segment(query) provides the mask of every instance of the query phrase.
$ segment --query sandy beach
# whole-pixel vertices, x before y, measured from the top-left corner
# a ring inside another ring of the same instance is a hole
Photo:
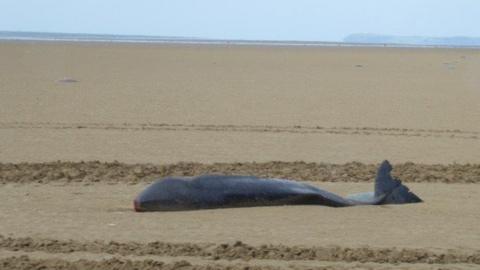
[[[0,268],[17,269],[46,267],[54,269],[174,269],[477,269],[480,265],[480,121],[479,92],[480,51],[470,49],[252,46],[41,42],[0,42]],[[343,195],[372,190],[376,166],[386,158],[394,164],[394,173],[426,202],[420,204],[392,206],[365,206],[339,209],[317,206],[293,206],[246,208],[159,213],[137,213],[132,211],[132,201],[136,194],[155,179],[172,175],[195,175],[207,173],[246,174],[304,181]]]

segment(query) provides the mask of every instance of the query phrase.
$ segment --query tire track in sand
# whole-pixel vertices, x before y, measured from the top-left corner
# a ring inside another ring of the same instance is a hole
[[[114,130],[129,130],[152,131],[199,131],[222,132],[249,132],[272,133],[323,134],[348,135],[361,135],[365,136],[374,135],[380,136],[425,137],[459,139],[480,140],[480,132],[455,129],[420,129],[398,128],[366,127],[339,127],[305,126],[298,125],[290,126],[258,125],[234,125],[228,124],[224,125],[202,124],[179,124],[157,123],[72,123],[50,122],[4,122],[0,124],[0,129],[56,129],[60,130],[73,129]]]

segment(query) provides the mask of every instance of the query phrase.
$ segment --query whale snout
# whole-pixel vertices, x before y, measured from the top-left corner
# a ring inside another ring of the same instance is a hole
[[[134,206],[134,211],[139,212],[143,212],[146,210],[141,207],[141,204],[136,198],[133,202]]]

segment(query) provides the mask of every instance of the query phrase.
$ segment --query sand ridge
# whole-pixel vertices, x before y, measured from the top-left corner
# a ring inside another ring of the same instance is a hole
[[[381,269],[385,270],[394,269],[401,269],[406,270],[410,269],[421,270],[441,270],[448,269],[457,270],[476,269],[476,265],[466,264],[442,264],[438,265],[428,264],[394,264],[390,265],[366,263],[353,263],[331,264],[323,262],[314,264],[310,263],[298,264],[283,264],[275,263],[270,265],[261,263],[254,261],[247,263],[225,263],[211,262],[200,264],[193,264],[187,260],[180,260],[170,263],[166,263],[162,261],[149,259],[143,260],[115,258],[99,260],[85,259],[72,260],[52,258],[31,258],[25,254],[21,256],[14,256],[0,259],[0,266],[9,269],[54,269],[58,270],[69,269],[122,269],[126,270],[135,269],[167,269],[210,270],[223,269],[240,270],[251,269],[255,270],[298,269],[331,270],[344,270],[349,269],[370,270]]]
[[[131,242],[127,243],[95,241],[96,242],[61,241],[49,239],[17,238],[5,237],[0,235],[0,248],[5,250],[0,256],[0,266],[9,269],[18,269],[47,267],[53,269],[114,269],[248,269],[372,269],[473,269],[480,264],[480,251],[450,250],[443,252],[418,249],[374,248],[316,247],[276,246],[272,245],[250,246],[239,241],[229,244],[179,244],[156,242],[144,244]]]
[[[424,250],[426,249],[374,248],[369,247],[355,248],[337,246],[333,247],[307,247],[276,245],[251,246],[241,242],[217,244],[201,244],[153,242],[142,244],[133,242],[127,243],[97,241],[93,242],[64,241],[50,239],[18,238],[4,237],[0,235],[0,247],[9,250],[17,251],[21,250],[29,252],[36,251],[42,251],[50,253],[60,253],[85,252],[143,256],[148,255],[190,256],[209,257],[215,260],[224,259],[233,260],[237,259],[246,260],[256,259],[279,260],[311,260],[337,262],[364,262],[387,263],[421,263],[440,264],[459,263],[480,264],[480,250],[448,250],[443,252]]]
[[[170,176],[192,176],[205,174],[254,175],[259,177],[276,178],[320,182],[370,182],[374,180],[378,164],[367,164],[356,162],[341,164],[320,163],[297,161],[299,162],[284,162],[280,161],[262,162],[214,163],[209,164],[186,162],[171,164],[129,164],[118,162],[102,162],[98,161],[78,162],[60,162],[30,163],[0,163],[0,183],[47,183],[51,182],[64,183],[72,182],[93,183],[97,182],[120,183],[129,183],[150,182],[154,180]],[[393,175],[403,181],[408,182],[454,183],[480,183],[480,164],[441,164],[431,165],[408,162],[394,165]]]

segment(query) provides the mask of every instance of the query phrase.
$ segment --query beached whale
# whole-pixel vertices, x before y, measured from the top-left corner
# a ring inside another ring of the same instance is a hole
[[[355,194],[344,197],[301,182],[282,179],[260,178],[253,176],[239,176],[207,175],[190,178],[180,178],[172,177],[156,181],[139,194],[134,201],[134,209],[139,212],[152,211],[173,211],[203,209],[237,207],[284,205],[321,205],[335,207],[341,207],[359,205],[401,204],[423,202],[420,198],[409,190],[400,180],[392,178],[390,173],[393,168],[388,161],[384,161],[378,168],[374,186],[374,192]]]

